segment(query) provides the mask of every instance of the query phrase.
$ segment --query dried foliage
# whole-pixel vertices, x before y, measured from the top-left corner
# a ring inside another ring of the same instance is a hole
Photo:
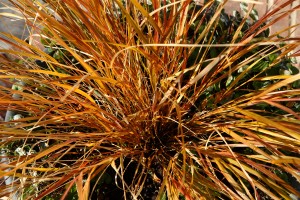
[[[222,10],[227,1],[220,3],[208,1],[203,5],[195,5],[194,1],[156,0],[149,1],[91,0],[46,0],[44,4],[29,0],[19,0],[16,5],[23,13],[29,26],[40,38],[45,47],[44,51],[32,44],[7,35],[12,41],[13,50],[0,50],[9,56],[0,56],[0,78],[14,81],[14,89],[1,87],[0,111],[8,109],[22,116],[0,124],[1,148],[7,150],[6,156],[10,162],[1,164],[1,177],[15,177],[11,185],[0,185],[0,196],[10,195],[14,190],[25,199],[64,198],[77,191],[79,199],[100,198],[113,198],[109,187],[121,190],[121,199],[149,199],[149,192],[158,199],[258,199],[262,197],[276,199],[289,199],[291,194],[300,195],[285,176],[289,175],[299,181],[300,156],[300,130],[299,75],[290,60],[291,52],[299,45],[299,39],[277,37],[280,32],[269,36],[268,27],[300,6],[282,12],[282,8],[289,6],[294,0],[281,1],[262,17],[257,20],[250,4],[244,15],[229,16]]]

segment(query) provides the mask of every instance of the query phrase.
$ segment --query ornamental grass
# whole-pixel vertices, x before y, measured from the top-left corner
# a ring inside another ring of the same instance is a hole
[[[259,17],[252,6],[260,6],[261,2],[251,0],[249,4],[241,2],[243,13],[226,14],[224,7],[229,1],[206,1],[202,3],[190,0],[46,0],[42,3],[31,0],[15,0],[14,4],[21,12],[31,33],[26,42],[6,33],[1,33],[4,41],[13,48],[0,50],[0,78],[8,84],[13,84],[12,88],[0,86],[0,110],[6,113],[6,121],[0,123],[2,162],[0,166],[0,177],[8,181],[0,185],[0,196],[12,196],[25,199],[43,199],[47,200],[66,199],[155,199],[159,200],[228,199],[242,200],[263,199],[290,199],[300,194],[292,183],[300,180],[300,75],[292,60],[300,53],[294,51],[299,45],[299,38],[281,37],[288,30],[296,27],[289,27],[272,34],[268,29],[282,18],[298,10],[300,6],[281,11],[290,6],[294,0],[277,1],[268,12]]]

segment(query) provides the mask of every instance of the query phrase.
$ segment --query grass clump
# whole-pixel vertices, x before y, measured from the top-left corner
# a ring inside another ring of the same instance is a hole
[[[268,33],[271,24],[297,8],[280,13],[280,9],[291,4],[292,0],[287,1],[267,13],[259,20],[249,4],[244,17],[238,13],[234,16],[227,15],[223,9],[227,2],[208,1],[199,5],[192,1],[157,1],[120,1],[46,0],[44,4],[29,0],[16,3],[23,12],[29,26],[39,34],[45,50],[41,50],[36,46],[6,35],[15,41],[14,50],[1,50],[14,58],[1,57],[1,78],[13,79],[23,82],[20,91],[1,87],[0,110],[8,109],[21,114],[20,118],[1,124],[2,147],[10,151],[5,155],[10,161],[1,167],[1,177],[14,177],[12,184],[1,186],[1,196],[15,192],[26,199],[63,199],[72,196],[81,199],[95,198],[104,199],[205,199],[257,199],[261,196],[276,199],[289,199],[291,195],[300,195],[284,175],[289,175],[299,180],[300,119],[299,114],[299,75],[291,60],[291,53],[298,45],[295,38],[282,38]],[[21,98],[15,99],[12,94],[17,94]],[[9,154],[17,149],[19,153]]]

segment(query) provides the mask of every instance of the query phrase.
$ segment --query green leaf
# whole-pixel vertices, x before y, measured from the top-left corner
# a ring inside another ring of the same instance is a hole
[[[249,12],[248,11],[248,4],[244,2],[241,2],[240,5],[241,10],[245,13]]]
[[[226,87],[227,87],[234,81],[234,77],[231,75],[230,75],[227,80],[226,83]]]
[[[276,54],[270,54],[268,57],[270,61],[271,62],[272,62],[276,59],[278,55]]]
[[[258,18],[258,13],[256,9],[252,9],[250,13],[250,17],[255,21],[258,21],[259,17]]]

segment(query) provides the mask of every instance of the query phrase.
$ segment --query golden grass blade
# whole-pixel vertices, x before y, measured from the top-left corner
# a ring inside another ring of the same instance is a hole
[[[250,111],[248,111],[235,107],[236,108],[232,108],[237,111],[258,121],[266,124],[283,131],[284,132],[288,135],[298,140],[300,139],[300,138],[299,134],[295,133],[294,131],[279,124],[273,121],[268,119],[268,118],[262,116],[254,113]]]
[[[232,176],[230,176],[226,169],[222,166],[221,161],[220,163],[218,159],[215,159],[216,164],[217,164],[220,171],[229,182],[231,184],[232,184],[235,189],[240,196],[240,197],[237,198],[240,199],[245,199],[249,200],[249,198],[244,194],[242,188],[241,190],[240,186],[235,180]]]
[[[58,144],[43,151],[22,163],[18,165],[14,168],[7,172],[2,175],[4,176],[9,176],[14,175],[14,172],[19,169],[21,169],[31,163],[57,150],[71,143],[73,141],[65,141],[65,142]]]
[[[145,16],[145,20],[146,18],[149,22],[155,29],[158,33],[158,34],[162,34],[162,32],[160,28],[158,26],[157,22],[155,22],[153,18],[151,16],[143,7],[137,0],[132,0],[132,2],[136,8],[137,9]]]

